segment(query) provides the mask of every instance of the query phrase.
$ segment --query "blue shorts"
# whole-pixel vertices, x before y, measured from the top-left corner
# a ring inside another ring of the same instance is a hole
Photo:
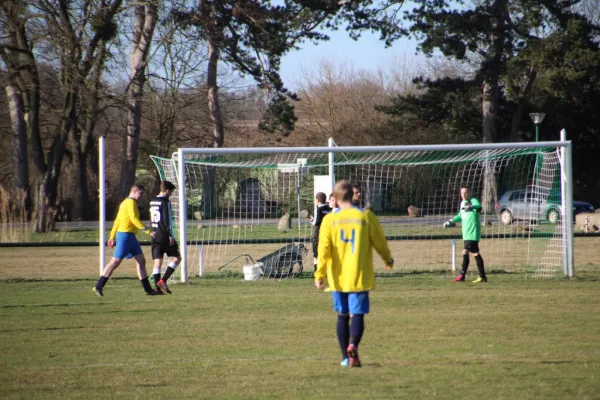
[[[140,245],[134,233],[117,232],[116,237],[116,246],[113,255],[114,258],[122,259],[126,258],[130,258],[142,254],[142,250]]]
[[[339,292],[333,291],[332,294],[334,309],[338,314],[368,314],[370,309],[369,295],[369,291],[357,292]]]

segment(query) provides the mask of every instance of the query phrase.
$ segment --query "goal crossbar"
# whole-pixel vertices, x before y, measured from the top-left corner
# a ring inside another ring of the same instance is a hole
[[[243,154],[270,154],[293,153],[342,153],[346,152],[361,153],[366,153],[370,152],[375,153],[431,151],[489,150],[512,149],[541,149],[569,147],[571,143],[570,141],[552,141],[548,142],[529,142],[495,143],[459,144],[429,145],[380,146],[354,146],[332,147],[263,147],[237,148],[179,148],[177,153],[191,154],[203,154],[210,155],[242,153]]]

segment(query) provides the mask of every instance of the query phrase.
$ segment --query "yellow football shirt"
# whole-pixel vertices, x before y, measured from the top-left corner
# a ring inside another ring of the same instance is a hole
[[[109,239],[114,239],[117,232],[136,233],[140,230],[143,230],[147,233],[151,232],[149,231],[140,219],[138,206],[136,201],[131,198],[127,198],[120,204],[117,216],[114,222],[112,230]]]
[[[327,278],[329,286],[333,291],[350,292],[357,292],[371,290],[375,288],[375,280],[373,266],[373,247],[388,265],[392,260],[392,256],[382,228],[376,216],[370,211],[353,207],[336,211],[325,216],[321,225],[318,247],[318,262],[315,280],[323,280]]]

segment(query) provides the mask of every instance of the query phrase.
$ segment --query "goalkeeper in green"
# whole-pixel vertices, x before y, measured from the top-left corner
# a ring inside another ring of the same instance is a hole
[[[481,236],[481,226],[480,222],[481,204],[476,198],[472,197],[469,187],[462,186],[460,192],[462,200],[460,206],[460,212],[455,216],[443,224],[444,229],[455,226],[457,222],[462,222],[462,233],[464,244],[462,269],[459,276],[455,278],[455,282],[464,282],[466,273],[469,266],[470,254],[473,254],[478,268],[479,276],[473,283],[478,283],[487,282],[484,266],[484,261],[479,250],[479,243]]]

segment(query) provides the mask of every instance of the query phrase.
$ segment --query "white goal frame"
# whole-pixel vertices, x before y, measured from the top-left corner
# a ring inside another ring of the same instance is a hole
[[[181,282],[187,282],[188,278],[187,225],[187,214],[185,172],[185,156],[196,155],[261,154],[318,153],[327,153],[329,157],[329,170],[333,186],[335,169],[333,161],[336,154],[345,152],[360,153],[367,153],[378,152],[382,153],[408,151],[446,151],[469,150],[473,151],[507,149],[532,149],[553,147],[561,149],[559,159],[561,166],[561,212],[565,221],[573,221],[572,152],[572,143],[566,140],[566,133],[563,128],[560,141],[540,142],[464,144],[432,145],[394,146],[372,146],[334,147],[331,138],[328,147],[296,147],[266,148],[262,147],[246,148],[181,148],[173,155],[177,157],[177,186],[180,191],[179,200],[179,244],[182,258],[181,267]],[[573,227],[573,223],[562,223],[563,235],[566,239],[566,244],[563,248],[563,273],[570,277],[574,277]]]

